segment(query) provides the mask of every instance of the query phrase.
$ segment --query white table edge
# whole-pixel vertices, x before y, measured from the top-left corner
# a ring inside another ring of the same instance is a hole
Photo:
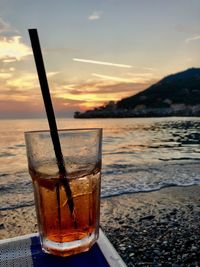
[[[110,267],[126,267],[126,265],[120,256],[102,230],[100,229],[99,233],[99,237],[97,241],[98,244],[100,248]],[[24,236],[19,236],[11,238],[5,239],[0,240],[0,245],[2,245],[9,242],[16,241],[21,241],[32,238],[32,237],[39,236],[38,233],[31,233],[33,234],[22,235]]]

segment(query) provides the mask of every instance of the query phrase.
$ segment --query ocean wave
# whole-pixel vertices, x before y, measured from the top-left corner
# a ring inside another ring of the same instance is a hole
[[[119,190],[115,192],[103,193],[101,194],[101,198],[108,198],[118,196],[129,194],[142,193],[148,193],[161,190],[161,189],[166,188],[179,186],[177,187],[186,187],[196,185],[200,185],[200,181],[196,181],[196,182],[187,183],[185,184],[175,183],[171,183],[167,184],[167,183],[162,185],[150,188],[140,188],[138,189],[128,188],[125,190]]]
[[[165,158],[167,159],[163,158],[159,158],[159,160],[164,161],[182,161],[180,160],[184,161],[189,160],[196,161],[200,161],[200,158],[190,157],[178,157],[176,158]]]
[[[16,144],[15,147],[20,148],[22,147],[23,149],[25,146],[25,144]]]
[[[200,148],[199,144],[200,132],[200,118],[164,118],[132,119],[124,119],[108,120],[90,120],[90,127],[100,127],[104,129],[103,141],[102,190],[102,198],[140,192],[149,192],[172,186],[186,186],[200,184]],[[10,134],[10,142],[6,139],[9,134],[6,124],[2,120],[0,133],[3,128],[6,134],[4,139],[1,140],[0,159],[1,171],[0,175],[1,191],[1,199],[0,210],[4,210],[30,206],[34,204],[31,178],[28,173],[23,131],[24,125],[21,129],[21,138],[19,135],[13,136],[13,129],[25,123],[15,121]],[[31,121],[31,127],[38,128],[38,120],[36,121]],[[77,126],[76,121],[70,120],[70,127]],[[44,120],[40,120],[40,125],[44,125]],[[63,120],[63,127],[67,122]],[[30,119],[27,122],[30,127]]]
[[[34,205],[34,201],[30,201],[28,202],[24,202],[18,203],[7,205],[2,206],[0,207],[0,211],[13,210],[13,209],[24,208],[29,207]]]
[[[8,173],[0,173],[0,177],[10,176],[9,175]]]
[[[6,183],[6,180],[5,183],[1,183],[0,189],[1,195],[10,193],[14,192],[12,193],[19,193],[23,194],[23,192],[26,193],[32,192],[32,182],[30,181],[16,181],[13,183],[9,182],[11,183]]]
[[[164,188],[174,187],[178,186],[181,187],[185,187],[195,185],[200,185],[200,181],[193,182],[184,184],[176,183],[166,183],[158,185],[154,187],[146,187],[132,188],[130,187],[125,189],[119,190],[121,189],[112,190],[114,191],[110,190],[108,191],[110,192],[102,191],[101,196],[102,199],[107,198],[124,195],[129,194],[143,193],[147,193],[157,191]],[[7,204],[0,207],[0,211],[12,210],[20,208],[24,208],[32,206],[34,206],[34,201],[25,201],[27,202],[23,202],[11,204]]]
[[[16,154],[8,152],[3,152],[0,154],[0,158],[11,157],[12,157],[16,156]]]

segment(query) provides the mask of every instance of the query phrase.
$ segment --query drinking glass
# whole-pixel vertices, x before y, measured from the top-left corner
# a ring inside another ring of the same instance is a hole
[[[102,129],[97,128],[95,129],[58,130],[58,132],[66,173],[65,177],[61,177],[59,170],[51,137],[50,131],[35,131],[25,132],[25,138],[28,162],[29,172],[32,179],[39,232],[42,248],[45,252],[61,256],[67,256],[89,250],[98,238],[99,230],[100,202],[101,168],[101,157]],[[70,209],[70,202],[73,206]]]

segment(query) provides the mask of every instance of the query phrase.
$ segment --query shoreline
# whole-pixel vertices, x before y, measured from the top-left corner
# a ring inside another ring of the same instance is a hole
[[[122,197],[126,195],[132,195],[143,193],[141,194],[146,194],[160,191],[161,190],[173,187],[185,188],[195,186],[200,186],[199,184],[184,185],[168,184],[170,185],[166,185],[160,188],[153,189],[149,190],[133,191],[128,192],[116,193],[109,195],[103,195],[101,196],[101,200],[113,198],[118,197]],[[30,207],[34,207],[34,200],[29,203],[13,206],[0,208],[0,212],[10,211],[11,210],[24,209]]]
[[[196,107],[196,106],[191,107],[193,106],[188,107],[186,105],[183,109],[165,108],[153,108],[133,109],[116,109],[118,108],[110,109],[105,109],[107,108],[90,110],[83,112],[78,112],[78,111],[74,113],[74,119],[80,119],[111,118],[149,118],[154,117],[152,118],[163,117],[200,117],[200,106]]]
[[[117,197],[121,197],[130,195],[141,194],[145,194],[157,192],[170,188],[184,188],[193,187],[198,186],[196,187],[200,186],[199,184],[184,185],[168,184],[170,185],[163,186],[163,187],[150,190],[145,190],[129,192],[118,193],[112,194],[114,195],[103,196],[101,197],[102,201],[104,199],[114,198]]]
[[[101,199],[101,227],[109,239],[128,266],[171,266],[175,267],[182,266],[200,266],[200,185],[194,185],[192,186],[173,186],[163,188],[157,191],[133,193],[104,198]],[[23,208],[19,208],[14,210],[0,211],[0,238],[3,239],[26,234],[37,232],[37,226],[34,206]]]

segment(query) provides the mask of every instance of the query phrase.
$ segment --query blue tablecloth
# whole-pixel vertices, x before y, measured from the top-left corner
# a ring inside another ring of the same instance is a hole
[[[41,248],[38,234],[34,234],[21,237],[12,238],[5,240],[0,240],[0,267],[65,267],[126,267],[125,263],[122,260],[117,252],[107,238],[104,233],[100,229],[100,235],[98,240],[89,251],[79,254],[67,257],[60,257],[44,253]]]
[[[108,267],[110,266],[104,256],[97,243],[88,251],[83,253],[68,257],[60,257],[48,254],[42,252],[41,247],[38,241],[38,237],[32,237],[31,240],[32,241],[31,250],[33,265],[35,267],[39,267],[44,266],[53,267],[57,266],[62,267],[66,266],[73,267],[104,267]]]

